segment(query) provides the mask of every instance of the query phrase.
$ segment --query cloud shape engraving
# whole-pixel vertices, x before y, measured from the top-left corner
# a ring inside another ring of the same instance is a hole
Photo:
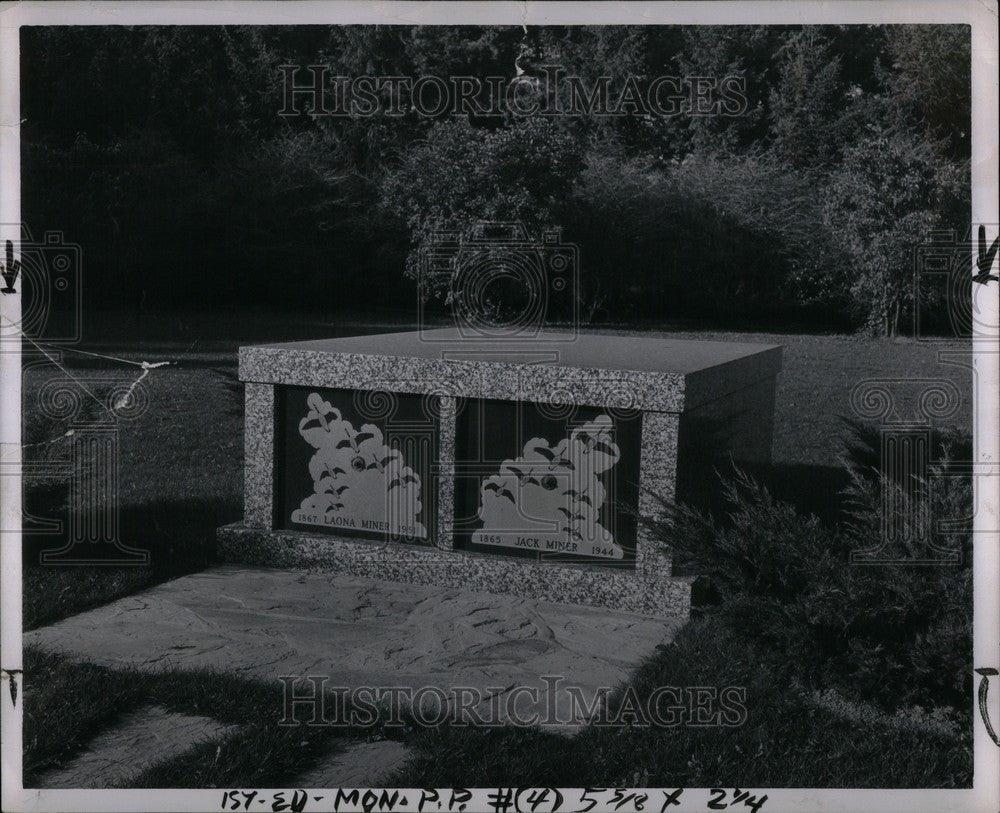
[[[385,446],[382,430],[369,422],[356,430],[350,421],[343,418],[341,411],[313,391],[307,398],[308,414],[299,421],[299,434],[315,451],[308,464],[309,473],[313,481],[313,493],[303,499],[299,509],[292,512],[292,522],[409,537],[427,538],[426,528],[417,518],[422,510],[420,477],[405,461],[400,451]]]
[[[561,553],[615,559],[623,559],[623,548],[614,542],[613,534],[600,523],[601,511],[607,496],[601,476],[619,463],[621,451],[613,436],[614,425],[610,417],[602,414],[591,421],[571,429],[569,435],[553,445],[544,438],[536,437],[528,440],[517,458],[504,460],[498,473],[485,479],[481,485],[479,515],[484,525],[472,534],[472,543],[552,553]]]

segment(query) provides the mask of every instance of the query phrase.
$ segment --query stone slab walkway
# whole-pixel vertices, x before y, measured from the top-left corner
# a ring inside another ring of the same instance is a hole
[[[329,758],[295,780],[293,786],[304,788],[364,788],[385,786],[385,781],[392,773],[403,765],[413,752],[407,745],[396,741],[384,740],[353,744]]]
[[[554,701],[558,721],[571,722],[570,686],[589,704],[599,687],[614,687],[659,644],[668,642],[677,629],[665,621],[607,609],[558,604],[513,597],[386,582],[334,574],[226,565],[186,576],[24,635],[24,644],[107,665],[129,665],[147,669],[212,667],[269,680],[288,675],[328,676],[327,687],[438,687],[451,698],[460,693],[459,686],[492,691],[498,698],[475,706],[481,715],[496,715],[509,721],[511,709],[505,702],[516,695],[516,713],[521,721]],[[533,687],[540,692],[537,702],[529,693]],[[555,685],[556,690],[546,697],[544,688]]]
[[[95,736],[75,758],[59,768],[45,772],[39,779],[36,787],[77,789],[84,788],[104,788],[133,779],[152,765],[178,756],[201,742],[228,734],[233,728],[206,717],[174,713],[157,706],[147,706],[128,715]]]

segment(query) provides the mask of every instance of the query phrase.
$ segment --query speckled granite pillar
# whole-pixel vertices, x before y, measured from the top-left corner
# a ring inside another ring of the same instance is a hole
[[[250,528],[271,529],[273,525],[275,407],[275,387],[270,384],[247,382],[245,386],[245,462],[244,467],[245,525]]]
[[[661,542],[653,535],[647,523],[661,512],[660,498],[669,502],[674,499],[676,488],[679,417],[676,413],[644,412],[642,420],[642,433],[640,467],[639,522],[637,530],[636,570],[642,574],[652,576],[660,575],[669,576],[671,572],[671,558],[663,549]]]
[[[454,512],[455,484],[454,465],[456,439],[456,398],[440,396],[439,401],[438,447],[439,455],[436,472],[437,482],[438,515],[436,544],[439,549],[454,550],[454,541],[452,531]]]

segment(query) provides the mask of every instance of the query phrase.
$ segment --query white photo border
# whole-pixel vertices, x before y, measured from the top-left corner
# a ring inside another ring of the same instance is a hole
[[[972,225],[986,224],[988,243],[998,236],[998,41],[996,0],[888,0],[876,3],[853,0],[806,0],[699,2],[358,2],[344,0],[261,2],[0,2],[0,224],[20,224],[20,182],[19,27],[53,25],[294,25],[307,24],[458,25],[631,24],[635,25],[964,24],[972,28]],[[222,790],[25,790],[21,788],[23,684],[21,677],[22,631],[21,598],[21,484],[18,476],[0,476],[0,527],[3,531],[0,595],[2,678],[2,809],[14,811],[219,811]],[[1000,544],[994,519],[1000,515],[1000,380],[998,336],[974,340],[974,461],[988,476],[976,477],[977,497],[974,556],[974,667],[1000,667]],[[755,789],[750,792],[769,795],[765,810],[828,813],[896,810],[919,811],[1000,811],[1000,751],[990,738],[975,710],[973,788],[954,790]],[[21,466],[21,359],[18,349],[7,346],[0,355],[0,453],[4,467]],[[0,298],[0,312],[7,324],[21,322],[20,294]],[[687,789],[677,810],[706,810],[707,789]],[[335,795],[329,792],[321,802],[309,802],[308,811],[362,809],[342,804],[335,809]],[[998,325],[998,297],[990,297],[984,324]],[[486,789],[467,802],[467,811],[486,809]],[[991,718],[1000,719],[1000,692],[992,691]],[[20,238],[1,225],[0,241]],[[17,702],[13,702],[9,681],[18,681]]]

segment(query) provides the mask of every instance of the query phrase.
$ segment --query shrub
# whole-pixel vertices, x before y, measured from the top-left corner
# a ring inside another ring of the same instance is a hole
[[[402,164],[385,178],[382,188],[384,210],[406,222],[413,248],[407,258],[406,273],[413,278],[419,275],[421,249],[430,243],[435,232],[451,230],[466,231],[479,222],[523,222],[531,232],[561,224],[563,203],[572,177],[579,171],[578,148],[562,123],[549,119],[528,118],[499,128],[475,127],[464,119],[436,122],[429,130],[425,140],[414,145],[403,158]],[[445,294],[443,288],[428,292],[434,295]]]
[[[642,156],[613,153],[603,146],[588,151],[572,191],[568,232],[581,247],[581,262],[590,279],[590,292],[599,284],[608,312],[621,316],[632,313],[670,318],[692,315],[758,317],[820,303],[831,304],[843,297],[841,256],[816,201],[813,180],[768,158],[706,155],[665,162]]]
[[[647,316],[746,316],[839,302],[848,296],[843,281],[844,257],[815,197],[815,179],[765,156],[690,156],[681,161],[665,161],[629,150],[613,136],[587,138],[570,123],[548,119],[527,119],[496,127],[475,126],[464,120],[437,122],[428,129],[427,138],[408,151],[399,166],[389,171],[381,187],[383,211],[405,223],[410,240],[407,274],[418,278],[421,253],[435,231],[467,229],[479,221],[522,221],[535,237],[543,227],[562,226],[565,239],[579,245],[581,277],[576,293],[583,318]],[[424,293],[445,298],[447,290],[435,276]]]
[[[762,484],[740,471],[722,482],[728,514],[720,519],[683,505],[667,506],[657,526],[680,570],[707,576],[718,595],[718,603],[708,610],[742,634],[766,643],[783,675],[817,689],[831,688],[892,711],[905,706],[953,706],[961,715],[967,712],[970,685],[972,600],[971,543],[968,532],[952,532],[935,541],[959,551],[958,563],[913,564],[929,551],[904,533],[891,545],[883,539],[882,504],[888,493],[899,515],[895,520],[912,529],[919,516],[904,484],[888,482],[878,471],[854,461],[871,456],[871,448],[863,455],[857,450],[845,459],[851,483],[846,494],[847,520],[831,527],[774,498]],[[969,516],[972,486],[967,478],[939,477],[953,457],[956,441],[950,433],[941,440],[939,460],[933,464],[928,481],[916,484],[929,490],[929,516],[937,519]],[[880,557],[895,560],[882,564],[852,563],[851,553],[876,549]]]

